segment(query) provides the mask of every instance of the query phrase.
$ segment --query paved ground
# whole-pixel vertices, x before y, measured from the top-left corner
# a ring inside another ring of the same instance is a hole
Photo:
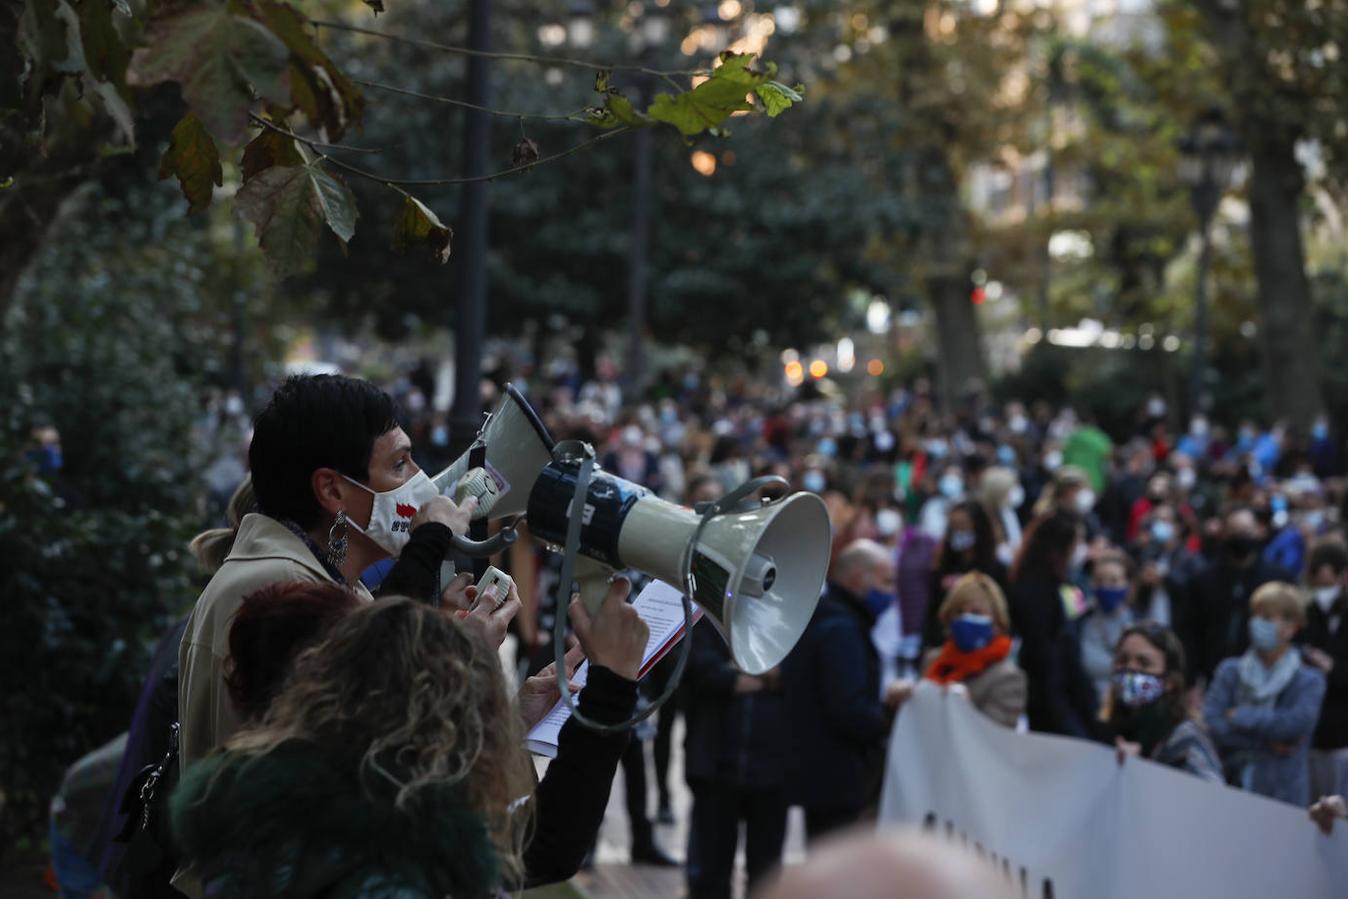
[[[583,872],[570,883],[590,899],[636,899],[682,897],[687,895],[683,868],[661,868],[631,864],[629,854],[629,829],[625,807],[624,784],[620,769],[613,785],[604,823],[601,830],[596,865],[591,872]],[[683,724],[681,718],[674,728],[670,778],[676,825],[656,827],[656,838],[665,849],[680,860],[686,858],[687,834],[691,796],[683,780]],[[793,809],[788,824],[785,858],[788,865],[804,860],[804,827],[798,809]],[[736,874],[736,895],[742,898],[744,890],[743,855],[741,851]],[[649,789],[648,806],[653,816],[657,799],[653,774],[648,779]],[[647,746],[648,772],[654,771]]]

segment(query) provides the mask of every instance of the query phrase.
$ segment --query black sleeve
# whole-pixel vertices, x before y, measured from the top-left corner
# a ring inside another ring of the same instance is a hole
[[[630,732],[599,734],[572,720],[564,725],[559,736],[557,757],[551,762],[535,792],[535,819],[533,836],[524,852],[525,888],[567,880],[576,873],[593,844],[605,812],[615,771],[629,742]],[[636,705],[637,683],[623,678],[602,667],[593,667],[579,698],[578,708],[587,718],[603,724],[615,724],[629,717]]]
[[[392,569],[379,586],[378,596],[407,596],[426,602],[433,602],[438,587],[440,566],[449,551],[453,534],[449,527],[437,522],[428,522],[416,528]]]

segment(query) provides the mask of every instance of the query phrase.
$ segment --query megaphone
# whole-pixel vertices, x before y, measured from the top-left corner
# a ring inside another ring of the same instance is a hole
[[[817,495],[801,492],[768,504],[752,499],[742,509],[704,518],[693,510],[664,501],[645,488],[596,468],[591,475],[582,512],[579,552],[589,563],[576,565],[582,601],[593,615],[605,596],[608,579],[615,570],[632,568],[679,587],[692,584],[691,599],[701,607],[728,645],[736,665],[747,674],[760,674],[780,664],[797,642],[813,614],[823,586],[831,545],[831,530],[826,508]],[[545,465],[530,493],[527,515],[531,534],[555,546],[564,544],[580,463],[575,459],[560,459]]]
[[[736,665],[747,674],[760,674],[780,664],[797,642],[813,614],[823,588],[831,547],[831,528],[825,505],[815,493],[798,493],[770,502],[748,500],[727,511],[721,506],[700,512],[662,500],[644,487],[601,470],[592,462],[581,515],[576,576],[583,604],[597,615],[613,571],[631,568],[691,592],[690,598],[701,607],[728,645]],[[484,423],[474,447],[433,479],[443,493],[477,476],[472,492],[479,497],[478,518],[494,519],[525,513],[531,534],[556,550],[565,545],[584,453],[575,451],[581,443],[557,444],[530,405],[513,385],[507,385],[503,398]]]

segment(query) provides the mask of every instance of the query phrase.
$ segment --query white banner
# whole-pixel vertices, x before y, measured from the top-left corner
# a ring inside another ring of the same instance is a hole
[[[882,825],[923,824],[983,855],[1025,897],[1063,899],[1313,899],[1348,896],[1348,821],[1341,822],[1331,837],[1323,836],[1303,809],[1217,785],[1145,760],[1130,759],[1120,768],[1111,748],[1068,738],[1016,733],[985,718],[964,699],[925,681],[902,709],[891,737],[880,819]]]

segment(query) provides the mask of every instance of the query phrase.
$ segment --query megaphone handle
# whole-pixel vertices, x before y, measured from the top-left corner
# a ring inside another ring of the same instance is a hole
[[[484,540],[474,540],[455,534],[450,541],[453,549],[467,556],[477,559],[484,559],[502,551],[517,541],[517,534],[513,526],[501,530],[496,534]]]

